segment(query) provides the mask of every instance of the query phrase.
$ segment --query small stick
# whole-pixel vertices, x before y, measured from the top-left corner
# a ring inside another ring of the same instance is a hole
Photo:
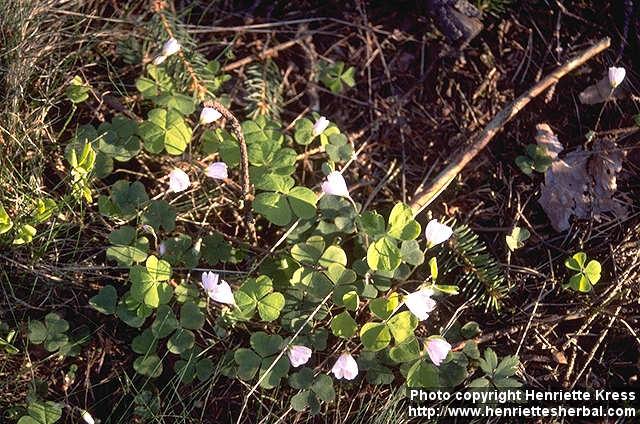
[[[508,122],[512,119],[533,99],[555,84],[563,77],[603,51],[610,46],[610,38],[606,37],[557,69],[543,79],[508,105],[491,120],[483,130],[474,137],[468,147],[457,155],[452,161],[435,179],[430,185],[420,192],[416,193],[410,205],[416,215],[420,212],[441,194],[462,170],[493,138],[504,126]]]
[[[242,183],[242,189],[244,201],[245,218],[250,238],[252,242],[257,243],[257,238],[254,219],[251,210],[251,204],[254,198],[249,176],[249,169],[248,152],[241,125],[236,117],[223,105],[216,101],[208,100],[203,103],[205,107],[210,107],[220,112],[225,119],[231,124],[231,129],[233,134],[237,140],[240,148]]]
[[[222,69],[222,71],[227,72],[240,67],[244,66],[257,60],[263,60],[277,55],[279,51],[285,50],[303,41],[309,36],[305,35],[304,37],[297,38],[280,44],[266,50],[258,54],[248,56],[226,65]]]

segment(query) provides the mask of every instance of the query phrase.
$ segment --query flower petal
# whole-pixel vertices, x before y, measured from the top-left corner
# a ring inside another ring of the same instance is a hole
[[[448,354],[451,349],[451,345],[444,339],[440,337],[431,337],[426,340],[425,345],[426,350],[430,358],[434,365],[438,366],[444,361]]]
[[[331,372],[333,373],[335,377],[339,379],[343,378],[349,380],[353,380],[358,374],[358,366],[356,361],[350,354],[345,352],[346,353],[342,353],[332,368]]]
[[[170,172],[169,177],[169,191],[177,192],[181,192],[187,189],[190,185],[190,181],[188,176],[185,172],[180,169],[176,168]]]
[[[162,51],[162,55],[166,57],[167,57],[176,53],[181,49],[181,45],[179,43],[175,38],[170,38],[163,46]]]
[[[350,197],[347,185],[341,173],[337,171],[333,171],[326,177],[326,181],[321,184],[322,190],[325,194],[334,195],[344,197]]]
[[[330,123],[331,122],[324,117],[325,116],[320,116],[315,123],[313,127],[313,135],[314,137],[318,136],[324,132],[326,130]]]
[[[611,87],[615,88],[621,84],[624,80],[626,76],[626,72],[625,68],[619,67],[610,67],[608,71],[608,76]]]
[[[410,311],[421,321],[426,320],[435,307],[437,303],[430,297],[434,294],[431,290],[424,288],[405,296],[404,302]]]
[[[307,363],[310,358],[312,354],[312,350],[306,346],[298,345],[292,345],[289,349],[287,353],[291,363],[292,367],[298,367]]]
[[[223,180],[228,178],[228,168],[225,162],[215,162],[208,165],[208,166],[205,172],[206,175],[211,178]]]
[[[200,114],[199,120],[200,124],[205,125],[213,122],[217,120],[223,116],[219,111],[214,108],[210,107],[204,107]]]
[[[433,219],[427,225],[425,232],[425,236],[427,240],[429,247],[432,247],[436,245],[446,241],[450,238],[453,233],[452,228],[444,224],[439,223],[437,220]]]

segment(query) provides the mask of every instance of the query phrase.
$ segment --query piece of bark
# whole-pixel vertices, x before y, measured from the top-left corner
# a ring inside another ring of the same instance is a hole
[[[588,151],[580,149],[570,153],[562,159],[555,159],[545,174],[545,183],[541,185],[541,195],[538,201],[549,218],[553,227],[557,231],[563,231],[569,228],[571,216],[582,220],[592,218],[598,220],[606,213],[611,213],[617,216],[626,214],[626,209],[614,198],[617,188],[617,175],[621,170],[625,155],[617,146],[614,141],[601,139],[594,142],[592,150]]]
[[[480,33],[483,27],[480,10],[466,0],[427,0],[427,7],[429,11],[434,18],[435,23],[438,28],[450,42],[465,45],[468,43]]]

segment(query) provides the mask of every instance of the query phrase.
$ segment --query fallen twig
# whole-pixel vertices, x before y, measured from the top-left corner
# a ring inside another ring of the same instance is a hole
[[[533,99],[555,84],[563,77],[603,51],[610,46],[610,38],[606,37],[581,53],[551,73],[508,105],[493,118],[481,132],[476,134],[466,149],[459,153],[444,170],[439,173],[431,184],[421,191],[416,193],[410,205],[416,215],[420,212],[441,194],[462,170],[493,138],[503,126],[513,118]]]

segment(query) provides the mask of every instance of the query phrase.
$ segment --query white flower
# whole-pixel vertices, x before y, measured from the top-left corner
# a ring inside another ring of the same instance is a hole
[[[227,165],[223,162],[215,162],[208,165],[208,166],[205,172],[207,176],[211,178],[224,180],[224,179],[228,178],[228,170]]]
[[[425,232],[426,240],[427,238],[428,247],[432,247],[443,242],[448,240],[451,236],[453,232],[452,228],[444,224],[439,223],[437,220],[433,219],[427,225]]]
[[[161,55],[154,58],[153,63],[155,65],[159,65],[163,63],[166,59],[168,57],[164,56]]]
[[[166,245],[164,241],[160,243],[158,247],[158,251],[160,255],[160,256],[164,256],[166,253]]]
[[[95,422],[93,418],[88,411],[84,410],[83,410],[81,414],[81,417],[85,423],[90,424],[95,424]]]
[[[181,192],[187,189],[190,185],[190,181],[188,176],[185,172],[180,169],[176,168],[170,172],[169,177],[169,191],[177,192]]]
[[[622,83],[626,76],[626,72],[625,68],[619,67],[610,67],[608,71],[608,76],[611,87],[614,88],[618,87]]]
[[[176,53],[181,49],[181,45],[179,43],[175,38],[170,38],[163,46],[161,55],[166,57],[170,56]]]
[[[210,271],[202,274],[202,286],[212,300],[222,303],[233,305],[235,305],[235,300],[231,288],[227,282],[223,280],[220,280],[219,275]]]
[[[322,190],[325,194],[346,197],[350,197],[347,185],[341,173],[337,171],[333,171],[326,177],[326,181],[321,184]]]
[[[436,307],[436,302],[430,297],[433,295],[433,291],[426,288],[422,288],[415,292],[408,295],[404,298],[404,303],[413,314],[421,321],[428,319],[429,313]]]
[[[163,63],[167,58],[167,57],[172,55],[176,53],[181,49],[181,45],[179,43],[175,38],[170,38],[163,46],[161,55],[157,56],[153,61],[153,65],[159,65]]]
[[[330,123],[331,122],[324,117],[325,116],[320,116],[316,121],[314,125],[313,126],[313,135],[314,137],[318,136],[324,132],[326,130]]]
[[[358,372],[358,366],[356,361],[350,354],[345,352],[346,353],[342,353],[334,365],[331,371],[337,379],[343,378],[349,380],[353,380],[357,376]]]
[[[425,345],[426,350],[430,358],[434,365],[439,366],[444,360],[448,354],[451,349],[451,345],[444,339],[440,337],[431,337],[426,340]]]
[[[199,121],[201,125],[205,125],[213,122],[217,120],[223,116],[219,111],[214,108],[210,107],[204,107],[200,114]]]
[[[312,350],[306,346],[298,345],[292,345],[288,350],[287,354],[293,367],[298,367],[307,363],[310,358],[312,354]]]

